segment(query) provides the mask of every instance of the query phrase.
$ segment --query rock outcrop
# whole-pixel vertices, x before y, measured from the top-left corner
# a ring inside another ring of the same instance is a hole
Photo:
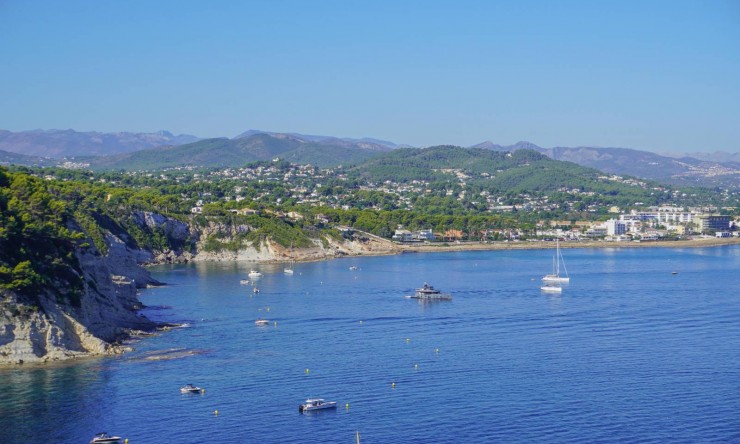
[[[83,287],[72,303],[53,289],[47,289],[35,296],[33,305],[28,303],[28,299],[11,292],[3,293],[0,302],[0,364],[36,363],[62,360],[76,357],[119,353],[124,350],[118,343],[136,331],[153,331],[158,325],[138,314],[141,305],[137,298],[137,288],[158,284],[140,264],[152,261],[151,253],[130,248],[117,236],[107,235],[106,242],[109,247],[108,255],[102,256],[94,249],[77,250],[75,254],[80,266]]]

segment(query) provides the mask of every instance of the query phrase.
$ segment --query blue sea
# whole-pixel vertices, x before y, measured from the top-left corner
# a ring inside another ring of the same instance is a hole
[[[228,263],[153,267],[153,276],[169,285],[140,293],[147,317],[186,326],[133,342],[136,351],[117,357],[83,360],[72,364],[0,370],[0,443],[87,443],[97,431],[105,431],[128,439],[130,443],[267,443],[312,442],[355,443],[358,432],[362,443],[458,443],[465,442],[546,443],[670,443],[740,442],[740,246],[710,248],[568,249],[562,251],[572,282],[559,294],[542,293],[540,277],[551,271],[552,250],[458,252],[351,258],[296,264],[294,275],[283,274],[283,265]],[[453,301],[422,302],[404,297],[425,282],[453,295]],[[301,415],[297,405],[311,396],[339,402],[336,410]],[[239,285],[252,267],[265,274],[255,283],[261,292],[254,294],[252,285]],[[178,388],[190,382],[205,389],[204,394],[182,395]],[[255,326],[258,317],[271,321],[268,326]]]

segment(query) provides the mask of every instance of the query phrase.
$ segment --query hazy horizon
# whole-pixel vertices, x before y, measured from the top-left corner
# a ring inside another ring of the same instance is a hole
[[[623,147],[660,153],[740,151],[740,3],[732,1],[594,4],[590,2],[530,2],[507,4],[483,2],[376,2],[358,5],[341,2],[226,2],[213,5],[181,1],[103,3],[79,1],[10,1],[0,3],[0,50],[4,57],[4,69],[0,71],[3,105],[0,109],[0,128],[16,132],[51,128],[106,132],[155,132],[161,130],[204,137],[233,137],[248,129],[357,138],[368,137],[416,146],[448,144],[468,146],[488,140],[505,146],[524,140],[542,147],[568,146]]]

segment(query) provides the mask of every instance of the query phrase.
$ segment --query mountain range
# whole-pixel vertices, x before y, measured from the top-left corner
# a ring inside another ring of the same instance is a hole
[[[146,149],[164,145],[177,145],[194,142],[201,139],[191,135],[174,135],[166,130],[153,133],[143,133],[121,132],[112,133],[90,132],[79,132],[71,129],[63,130],[52,129],[50,130],[36,130],[17,132],[0,130],[0,150],[34,156],[55,158],[59,159],[80,156],[103,156]]]
[[[218,167],[240,166],[258,160],[269,160],[277,157],[296,163],[309,163],[322,167],[359,163],[392,150],[410,146],[373,138],[342,138],[330,136],[248,130],[232,138],[201,139],[191,135],[174,135],[166,130],[153,133],[115,133],[79,132],[72,130],[39,130],[16,132],[0,130],[0,163],[43,166],[58,164],[73,157],[94,169],[122,169],[126,170],[155,169],[181,166]],[[609,173],[632,176],[680,185],[716,186],[734,188],[740,188],[740,153],[695,153],[691,155],[663,155],[645,151],[625,148],[565,147],[542,148],[530,142],[522,141],[512,145],[501,145],[486,141],[469,147],[495,151],[535,150],[555,160],[567,161]]]
[[[500,151],[515,151],[523,149],[535,150],[555,160],[567,161],[613,174],[626,175],[679,185],[710,186],[719,186],[733,188],[740,188],[740,153],[717,153],[713,154],[703,153],[703,160],[688,155],[676,158],[645,151],[625,148],[567,147],[542,148],[530,142],[521,141],[513,145],[503,146],[487,141],[470,147]]]
[[[391,151],[391,147],[366,141],[351,141],[335,138],[328,138],[318,141],[298,137],[290,134],[254,132],[249,134],[243,134],[233,139],[219,138],[202,140],[192,143],[176,146],[166,146],[116,155],[86,159],[92,169],[149,170],[185,166],[219,168],[230,167],[238,167],[254,161],[273,159],[277,157],[298,164],[311,164],[321,167],[327,167],[361,162],[382,152]]]

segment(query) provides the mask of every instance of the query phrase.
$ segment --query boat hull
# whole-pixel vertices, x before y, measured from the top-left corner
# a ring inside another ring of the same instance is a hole
[[[560,293],[562,292],[562,288],[561,287],[553,286],[542,286],[541,289],[543,292],[556,293]]]
[[[551,275],[547,275],[542,278],[543,283],[544,282],[550,282],[565,283],[569,283],[569,277],[562,277]]]
[[[408,297],[414,299],[424,301],[447,300],[452,300],[452,296],[451,295],[443,294],[436,294],[434,295],[413,295]]]

